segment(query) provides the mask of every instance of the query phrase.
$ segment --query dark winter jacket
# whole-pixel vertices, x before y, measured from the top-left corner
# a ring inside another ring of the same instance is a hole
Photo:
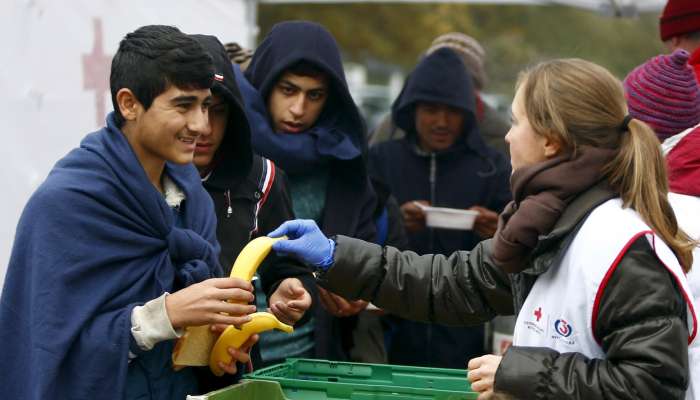
[[[475,99],[471,79],[458,56],[450,49],[441,49],[425,58],[412,73],[402,93],[394,104],[393,118],[409,135],[403,139],[379,144],[370,150],[370,169],[373,175],[388,185],[399,204],[415,200],[428,200],[434,206],[464,209],[477,205],[499,212],[510,199],[509,183],[510,169],[504,156],[483,143],[476,125]],[[484,353],[484,333],[481,327],[459,328],[401,320],[390,320],[398,334],[392,335],[389,357],[391,363],[440,367],[463,368],[469,359]],[[415,105],[420,102],[447,104],[463,111],[465,115],[463,134],[451,148],[438,153],[425,153],[417,145],[415,122]],[[481,240],[474,232],[426,228],[419,232],[409,233],[409,249],[421,254],[432,253],[449,253],[462,249],[470,249]]]
[[[253,146],[256,151],[281,165],[289,174],[305,173],[295,157],[303,153],[318,162],[319,168],[330,168],[330,174],[326,190],[324,207],[318,224],[327,235],[341,234],[372,241],[377,237],[373,217],[376,201],[366,169],[366,144],[364,123],[348,90],[337,44],[329,32],[318,24],[302,21],[295,21],[276,24],[257,49],[245,74],[250,86],[242,86],[242,90],[253,129]],[[266,109],[266,100],[281,74],[302,60],[320,68],[329,78],[329,97],[316,124],[306,132],[294,134],[273,131]],[[314,322],[317,326],[315,341],[317,357],[332,359],[345,359],[348,345],[339,346],[342,338],[351,330],[318,307]],[[311,143],[307,146],[291,150],[300,143]]]
[[[450,49],[440,49],[424,59],[413,72],[402,93],[394,104],[392,114],[396,124],[409,133],[405,139],[381,143],[370,150],[370,172],[388,185],[399,204],[414,200],[429,200],[433,206],[465,209],[478,204],[499,213],[511,198],[509,187],[510,165],[502,154],[484,144],[475,122],[475,103],[471,80],[459,57]],[[438,153],[427,153],[418,148],[415,125],[415,105],[420,102],[428,102],[444,104],[464,111],[466,116],[463,134],[451,148]],[[426,229],[409,235],[410,248],[420,254],[429,253],[446,253],[461,249],[470,249],[480,241],[476,233],[463,231]]]
[[[243,103],[232,68],[222,44],[214,36],[191,35],[213,56],[216,72],[224,78],[220,81],[215,80],[212,92],[225,98],[229,105],[229,118],[223,142],[214,158],[215,167],[203,181],[203,185],[213,200],[217,221],[217,238],[222,248],[220,258],[225,277],[229,274],[236,258],[246,244],[253,238],[266,234],[293,217],[290,200],[287,191],[285,174],[270,161],[254,154],[251,147],[250,130]],[[299,278],[307,290],[313,293],[316,289],[313,279],[308,268],[289,258],[282,258],[271,252],[258,270],[263,290],[268,298],[282,280],[291,277]]]
[[[222,44],[214,36],[193,35],[214,58],[217,73],[223,76],[223,81],[215,81],[211,91],[225,98],[230,106],[229,119],[224,139],[215,157],[216,166],[202,182],[213,199],[218,222],[217,229],[217,237],[222,247],[220,259],[225,275],[229,274],[234,261],[242,249],[252,238],[267,234],[285,221],[293,218],[289,196],[287,192],[285,174],[271,162],[253,153],[251,145],[251,135],[242,100],[231,66]],[[294,260],[287,258],[281,259],[272,253],[258,271],[266,292],[270,291],[280,279],[292,276],[310,277],[310,271]]]
[[[495,376],[495,389],[523,399],[684,399],[688,378],[686,305],[670,274],[656,257],[647,240],[640,237],[626,252],[612,275],[602,296],[594,335],[599,338],[606,355],[606,360],[589,359],[578,353],[559,353],[548,348],[512,347],[506,352]],[[419,256],[411,252],[401,252],[389,247],[384,248],[345,237],[337,237],[335,263],[328,272],[320,277],[322,285],[348,298],[364,298],[389,311],[407,318],[461,325],[480,323],[498,315],[517,314],[539,275],[554,267],[590,211],[615,195],[600,184],[577,196],[568,206],[551,232],[540,239],[531,257],[530,268],[518,274],[508,275],[499,270],[490,259],[491,240],[482,241],[472,252],[459,251],[448,256],[434,255]]]
[[[408,238],[405,229],[399,204],[392,194],[388,185],[375,177],[371,177],[372,186],[377,198],[377,206],[374,213],[374,221],[376,222],[377,236],[375,243],[382,245],[388,245],[403,250],[409,248]]]

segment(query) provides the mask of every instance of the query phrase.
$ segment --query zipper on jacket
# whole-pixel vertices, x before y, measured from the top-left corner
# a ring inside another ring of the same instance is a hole
[[[431,206],[438,207],[435,204],[436,198],[435,200],[436,194],[436,174],[437,170],[436,157],[435,153],[431,153],[430,157],[430,174],[429,178],[430,188],[430,196]]]
[[[230,191],[228,188],[225,192],[225,201],[227,209],[227,211],[226,218],[230,218],[230,217],[232,214],[232,208],[230,196]]]
[[[430,205],[433,207],[437,207],[436,202],[436,176],[437,170],[436,155],[433,151],[430,155],[430,169],[429,174],[430,196]],[[434,239],[434,229],[429,227],[429,240],[431,252],[434,252],[435,246]]]

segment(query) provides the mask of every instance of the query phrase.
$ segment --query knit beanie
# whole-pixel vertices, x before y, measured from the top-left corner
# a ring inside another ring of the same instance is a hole
[[[434,39],[430,47],[426,52],[426,56],[431,54],[439,48],[447,47],[457,52],[473,78],[474,84],[479,91],[484,87],[487,81],[484,65],[485,52],[483,48],[474,38],[459,32],[452,32],[440,36]]]
[[[675,36],[700,31],[700,0],[668,0],[666,5],[660,18],[660,36],[662,41],[668,40]]]
[[[666,138],[698,124],[700,120],[700,88],[691,67],[687,63],[690,54],[684,50],[679,49],[670,55],[660,55],[635,68],[625,79],[623,83],[628,104],[629,114],[633,117],[643,121],[653,128],[658,138],[662,141]]]

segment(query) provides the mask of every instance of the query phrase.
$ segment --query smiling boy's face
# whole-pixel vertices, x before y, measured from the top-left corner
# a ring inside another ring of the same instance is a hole
[[[171,85],[167,90],[156,97],[151,105],[147,110],[139,103],[135,103],[133,112],[127,120],[128,140],[142,164],[158,163],[168,161],[179,164],[186,164],[192,162],[198,137],[209,133],[208,108],[211,102],[211,89],[181,89]]]
[[[270,92],[268,99],[268,110],[275,132],[294,133],[301,133],[312,127],[318,119],[328,98],[328,78],[324,75],[315,77],[296,75],[290,72],[284,72]]]

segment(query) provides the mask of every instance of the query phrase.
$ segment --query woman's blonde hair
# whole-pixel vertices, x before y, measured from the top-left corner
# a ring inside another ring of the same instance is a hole
[[[580,144],[601,148],[618,149],[617,155],[602,171],[613,189],[619,192],[624,205],[637,211],[645,222],[653,229],[674,252],[686,272],[692,267],[692,250],[698,244],[679,228],[674,212],[668,201],[668,182],[665,163],[658,141],[651,128],[640,120],[632,119],[626,128],[622,127],[628,112],[622,85],[608,70],[596,64],[580,59],[560,59],[541,63],[522,73],[517,84],[523,100],[525,113],[535,133],[556,141],[565,149],[575,152]]]

